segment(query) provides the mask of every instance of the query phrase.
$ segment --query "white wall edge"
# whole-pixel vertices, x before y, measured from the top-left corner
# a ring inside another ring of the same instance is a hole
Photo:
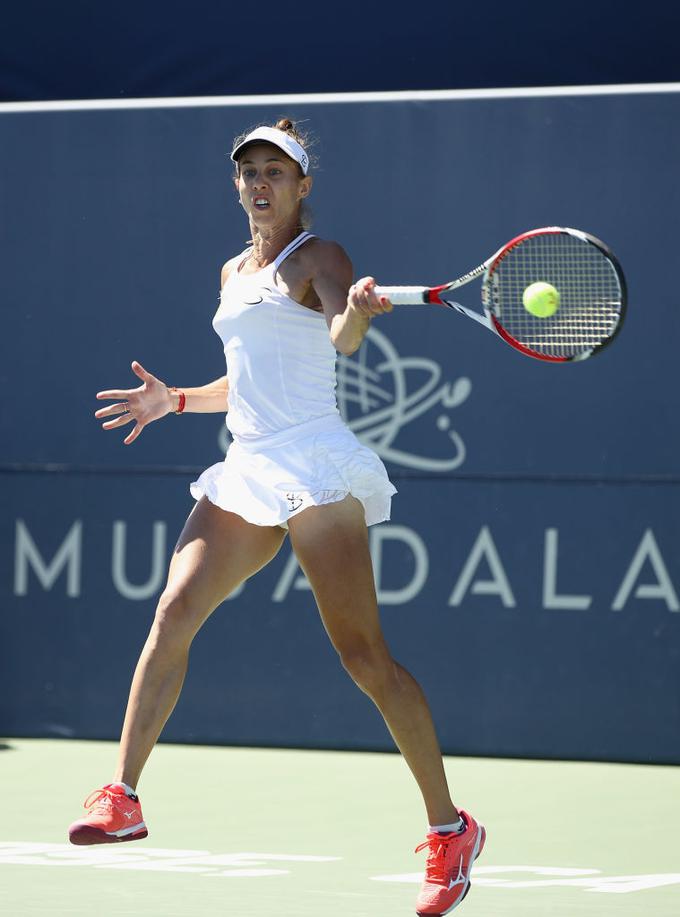
[[[14,102],[0,102],[0,113],[13,113],[184,108],[306,105],[323,104],[356,104],[419,101],[458,101],[490,99],[602,96],[680,93],[680,82],[668,83],[615,84],[475,89],[329,93],[303,93],[295,94],[174,97]]]

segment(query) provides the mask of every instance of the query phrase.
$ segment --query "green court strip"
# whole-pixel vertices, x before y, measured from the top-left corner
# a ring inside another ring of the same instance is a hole
[[[399,755],[335,752],[247,749],[160,745],[155,749],[139,789],[150,836],[144,841],[86,848],[67,845],[66,827],[80,815],[86,794],[109,780],[117,751],[114,742],[0,739],[0,881],[3,914],[75,917],[94,914],[98,917],[216,917],[223,914],[352,917],[396,917],[412,914],[424,857],[412,853],[427,829],[415,784]],[[488,826],[488,844],[474,871],[471,893],[456,913],[470,917],[596,917],[676,917],[680,912],[680,768],[627,765],[447,758],[446,766],[455,801]]]

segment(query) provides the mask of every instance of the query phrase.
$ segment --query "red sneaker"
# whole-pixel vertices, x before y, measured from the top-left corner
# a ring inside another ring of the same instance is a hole
[[[449,912],[462,902],[470,888],[470,874],[472,865],[483,849],[486,838],[486,830],[464,811],[459,812],[465,824],[465,830],[461,833],[444,835],[433,833],[427,835],[427,840],[416,848],[416,852],[428,848],[425,879],[416,902],[416,910],[419,917],[439,917]]]
[[[141,839],[147,837],[148,833],[142,814],[138,796],[129,796],[121,786],[108,785],[90,794],[84,804],[88,814],[69,826],[69,838],[72,844],[85,845],[120,842]]]

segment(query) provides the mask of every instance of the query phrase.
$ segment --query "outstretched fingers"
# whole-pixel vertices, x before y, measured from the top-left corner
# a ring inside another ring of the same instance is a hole
[[[135,419],[131,413],[125,413],[121,416],[117,417],[102,424],[102,429],[114,429],[127,424],[131,422]]]
[[[95,415],[99,418],[115,415],[111,420],[107,420],[102,424],[102,428],[106,430],[113,430],[126,425],[135,421],[135,426],[123,441],[126,446],[135,441],[144,429],[145,423],[136,418],[132,412],[131,405],[127,402],[123,402],[108,406],[97,411]]]
[[[103,429],[109,430],[113,430],[135,421],[135,426],[131,432],[127,435],[123,441],[124,445],[128,445],[135,441],[142,431],[145,425],[144,423],[138,420],[130,413],[126,413],[102,424]]]
[[[141,433],[145,425],[137,421],[136,425],[129,435],[123,440],[124,444],[127,445],[131,444]]]
[[[123,441],[127,445],[135,441],[147,424],[165,415],[169,409],[169,399],[168,390],[164,383],[151,374],[137,361],[133,361],[131,365],[132,370],[141,381],[141,385],[133,389],[111,389],[98,392],[95,398],[115,402],[95,411],[95,418],[106,421],[101,426],[106,430],[112,430],[134,422],[135,426]]]
[[[100,391],[95,395],[98,400],[120,400],[125,401],[129,400],[130,396],[143,390],[144,386],[140,386],[139,388],[126,390],[118,389]],[[132,370],[144,383],[157,382],[158,380],[151,374],[137,361],[133,361],[131,365]]]
[[[94,416],[99,419],[117,415],[128,412],[130,409],[129,401],[124,401],[101,408],[95,412]]]
[[[134,390],[104,390],[106,391],[101,391],[96,394],[96,400],[127,400]]]
[[[147,371],[145,369],[138,361],[133,361],[131,364],[132,371],[142,380],[146,382],[153,380],[155,381],[156,377],[155,377]]]

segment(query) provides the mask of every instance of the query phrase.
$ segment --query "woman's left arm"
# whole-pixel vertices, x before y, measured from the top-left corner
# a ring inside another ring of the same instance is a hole
[[[328,325],[333,346],[344,355],[350,355],[358,349],[367,331],[373,317],[392,311],[392,304],[384,297],[377,297],[374,291],[375,281],[373,277],[365,277],[352,284],[353,269],[351,261],[342,247],[336,243],[319,241],[316,247],[312,283],[313,287],[321,302]]]

